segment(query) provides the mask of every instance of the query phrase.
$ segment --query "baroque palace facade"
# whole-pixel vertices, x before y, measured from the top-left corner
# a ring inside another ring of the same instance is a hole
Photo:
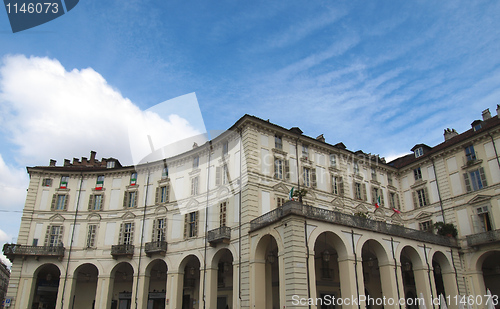
[[[227,131],[212,140],[174,157],[124,167],[114,158],[97,160],[95,151],[89,158],[66,160],[60,167],[52,159],[49,166],[28,167],[30,181],[17,244],[5,244],[3,252],[14,262],[7,295],[14,308],[351,308],[404,308],[397,301],[424,296],[426,308],[435,307],[431,300],[441,294],[451,300],[450,308],[457,308],[455,297],[459,295],[485,295],[488,288],[494,294],[500,294],[500,120],[486,109],[467,132],[459,134],[454,130],[445,130],[445,141],[437,146],[416,145],[410,154],[388,163],[377,155],[348,151],[343,143],[327,144],[323,135],[313,138],[305,136],[298,127],[287,129],[249,115],[243,116]],[[459,229],[457,238],[438,235],[431,229],[436,222],[452,223]],[[397,300],[386,304],[348,301],[362,296]],[[307,191],[301,202],[288,200],[292,187],[296,193]],[[309,298],[326,300],[337,297],[336,305],[308,302]],[[473,308],[483,308],[485,304],[474,301]]]

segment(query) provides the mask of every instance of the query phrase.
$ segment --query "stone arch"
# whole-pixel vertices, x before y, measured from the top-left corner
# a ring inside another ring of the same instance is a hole
[[[111,291],[111,297],[107,301],[107,308],[116,306],[119,307],[125,306],[126,307],[130,307],[132,299],[132,291],[135,269],[130,262],[123,261],[115,265],[112,269],[110,273],[110,284],[109,288]]]
[[[339,259],[346,259],[350,254],[347,249],[346,240],[340,235],[332,231],[327,230],[323,228],[316,228],[311,234],[309,238],[310,250],[314,250],[314,247],[319,238],[322,233],[327,233],[328,241],[333,245],[339,256]]]
[[[273,238],[276,242],[278,250],[278,252],[283,252],[283,245],[281,236],[277,231],[273,229],[274,230],[270,230],[266,233],[253,238],[252,240],[250,258],[251,260],[255,260],[259,259],[258,254],[257,255],[259,245],[266,236],[269,236]]]
[[[488,289],[491,291],[492,295],[500,295],[500,287],[497,282],[500,282],[500,250],[490,250],[479,255],[475,261],[475,263],[470,265],[475,266],[475,271],[483,275],[478,279],[478,283],[480,287],[480,291],[485,294]]]
[[[251,262],[253,282],[254,286],[252,300],[254,307],[266,309],[275,308],[280,308],[280,271],[281,265],[279,256],[283,249],[280,245],[280,241],[273,235],[275,233],[269,233],[261,236],[256,243],[253,262]]]
[[[377,240],[371,238],[364,241],[361,246],[358,246],[358,256],[361,256],[362,262],[362,272],[364,288],[371,297],[377,298],[381,298],[385,295],[390,297],[394,297],[395,286],[386,277],[394,276],[393,268],[393,264],[390,263],[389,255],[385,247]],[[375,304],[370,308],[381,308],[381,306]],[[381,278],[386,278],[385,281]]]
[[[98,267],[91,263],[83,263],[76,268],[73,274],[73,284],[71,288],[71,301],[73,305],[72,308],[79,309],[90,308],[95,307],[95,301],[97,285],[99,273]]]
[[[161,259],[154,259],[148,263],[145,269],[145,278],[143,294],[142,300],[143,302],[141,307],[144,308],[165,308],[165,304],[167,287],[167,282],[168,274],[167,276],[168,266],[165,260]]]
[[[55,308],[57,301],[63,295],[59,295],[60,278],[62,273],[60,268],[56,265],[52,263],[45,263],[36,268],[33,276],[32,291],[29,303],[30,303],[29,308],[37,308],[41,306],[44,308]],[[39,289],[40,285],[44,287],[43,290]]]

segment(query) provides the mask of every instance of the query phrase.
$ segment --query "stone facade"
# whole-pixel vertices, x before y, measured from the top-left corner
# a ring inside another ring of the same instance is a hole
[[[123,166],[114,158],[98,160],[94,151],[89,158],[68,160],[60,167],[52,160],[49,166],[29,167],[30,181],[17,244],[6,244],[3,251],[13,262],[9,295],[15,308],[337,308],[319,303],[317,299],[343,298],[342,308],[357,308],[358,304],[344,301],[365,297],[394,299],[396,303],[372,304],[360,301],[359,308],[400,308],[399,299],[423,297],[428,308],[441,293],[453,301],[459,295],[485,295],[487,287],[497,296],[500,292],[500,231],[500,164],[497,150],[500,145],[500,119],[488,113],[467,132],[445,131],[446,141],[434,147],[419,144],[412,149],[413,153],[388,163],[377,155],[349,151],[342,143],[327,144],[323,135],[313,138],[305,136],[298,128],[287,129],[248,115],[241,118],[230,129],[213,140],[177,156],[135,166]],[[452,223],[459,229],[457,238],[438,235],[432,229],[436,222]],[[288,201],[291,189],[306,194],[300,200]]]

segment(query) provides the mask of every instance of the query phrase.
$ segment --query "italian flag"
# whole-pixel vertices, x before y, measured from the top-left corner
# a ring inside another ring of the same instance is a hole
[[[293,194],[294,188],[293,186],[289,193],[289,200],[293,200]]]
[[[393,208],[393,211],[396,213],[400,214],[401,212],[401,211],[395,208]]]
[[[380,207],[381,203],[381,198],[379,195],[375,204],[375,207],[378,209]]]
[[[100,181],[99,180],[96,184],[95,190],[102,190],[103,186],[103,182]]]

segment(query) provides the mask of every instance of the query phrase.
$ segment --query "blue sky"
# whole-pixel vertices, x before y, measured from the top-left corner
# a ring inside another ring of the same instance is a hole
[[[226,129],[247,112],[287,128],[298,125],[309,137],[324,134],[328,143],[343,142],[348,148],[392,157],[406,153],[417,143],[425,143],[432,146],[442,141],[443,128],[454,128],[461,133],[489,107],[493,115],[500,99],[500,2],[495,1],[141,1],[82,1],[64,16],[32,29],[12,34],[5,10],[0,9],[0,176],[0,209],[5,220],[0,226],[0,241],[10,241],[19,231],[20,212],[23,206],[27,184],[26,166],[46,165],[51,157],[61,163],[64,158],[87,156],[95,149],[100,157],[116,156],[129,164],[124,127],[141,125],[127,118],[132,114],[148,110],[157,104],[183,95],[195,93],[202,119],[167,119],[158,123],[185,132]]]

